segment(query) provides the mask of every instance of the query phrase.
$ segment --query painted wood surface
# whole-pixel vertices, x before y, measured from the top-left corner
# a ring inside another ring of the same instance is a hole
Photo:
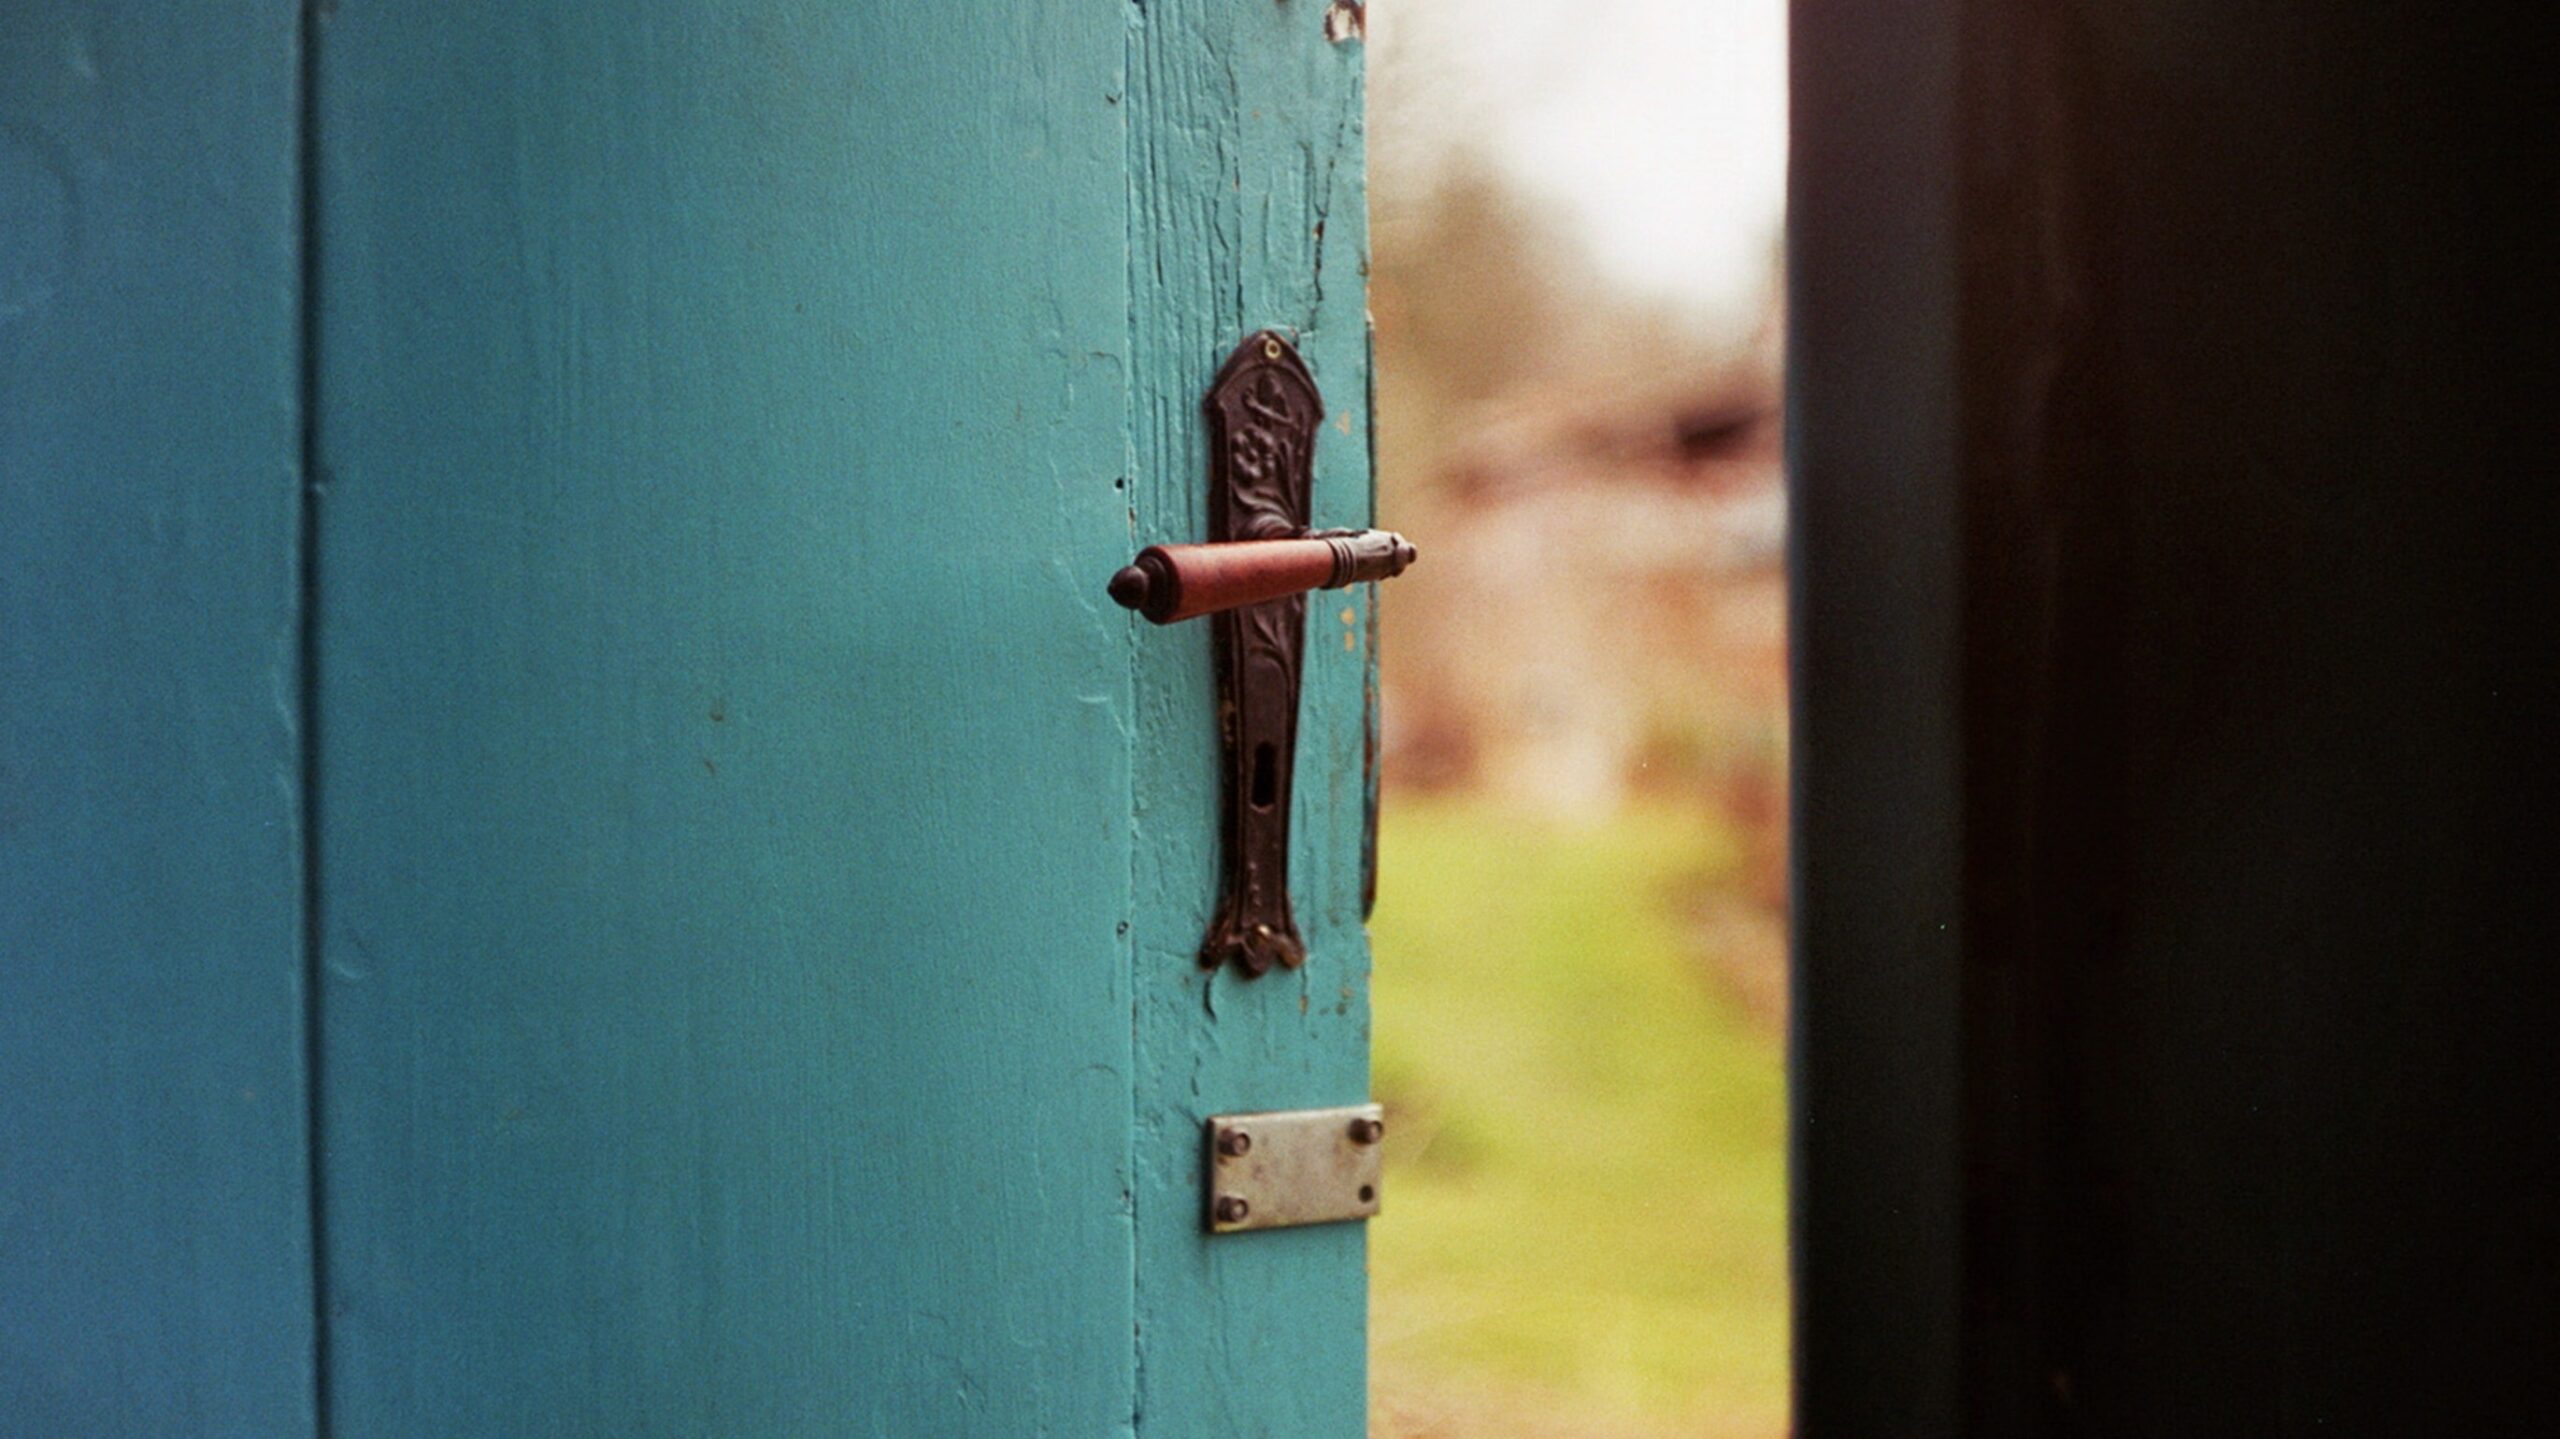
[[[1198,1117],[1366,1098],[1366,950],[1359,923],[1370,596],[1329,592],[1312,603],[1292,868],[1310,964],[1251,984],[1193,963],[1215,894],[1219,811],[1207,626],[1156,632],[1106,602],[1101,583],[1141,542],[1203,532],[1201,388],[1238,336],[1268,324],[1294,332],[1331,404],[1315,474],[1318,524],[1369,518],[1358,44],[1333,41],[1317,5],[675,5],[632,11],[488,4],[316,9],[305,100],[290,7],[167,25],[127,7],[49,5],[1,29],[0,154],[11,244],[0,268],[7,901],[0,985],[0,1433],[260,1434],[363,1434],[1353,1435],[1362,1429],[1363,1234],[1354,1226],[1209,1240],[1200,1232]]]
[[[16,0],[0,11],[0,1436],[286,1436],[311,1433],[313,1330],[304,1098],[297,696],[298,453],[295,7],[272,3],[159,4]]]
[[[1218,746],[1202,701],[1213,681],[1207,625],[1140,633],[1136,647],[1137,1283],[1141,1430],[1159,1436],[1352,1436],[1365,1432],[1365,1230],[1355,1224],[1200,1240],[1198,1133],[1209,1113],[1351,1104],[1368,1098],[1368,950],[1360,916],[1366,749],[1363,712],[1373,587],[1310,596],[1292,831],[1291,890],[1311,958],[1301,969],[1254,980],[1202,972],[1192,960],[1216,897]],[[1198,399],[1238,336],[1266,326],[1292,331],[1328,405],[1314,470],[1314,525],[1357,526],[1370,520],[1361,44],[1328,41],[1321,4],[1157,0],[1132,11],[1129,84],[1135,522],[1143,542],[1179,542],[1206,534],[1205,451]]]
[[[1131,1427],[1129,627],[1101,583],[1126,557],[1127,301],[1121,7],[1007,4],[537,6],[341,7],[320,31],[320,631],[328,1411],[340,1434],[1108,1435]]]

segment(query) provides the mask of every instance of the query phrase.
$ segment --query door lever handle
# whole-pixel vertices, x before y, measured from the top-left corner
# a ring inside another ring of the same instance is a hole
[[[1313,531],[1297,537],[1147,547],[1112,577],[1107,590],[1113,600],[1156,624],[1168,624],[1323,588],[1339,588],[1391,578],[1402,573],[1416,558],[1416,548],[1399,534],[1381,529]]]
[[[1218,905],[1198,953],[1203,967],[1236,966],[1247,978],[1306,963],[1307,949],[1294,917],[1288,875],[1291,797],[1308,590],[1389,578],[1412,564],[1416,550],[1402,536],[1381,530],[1310,530],[1314,457],[1324,409],[1314,378],[1286,336],[1265,329],[1246,338],[1222,365],[1202,402],[1208,429],[1208,543],[1148,547],[1109,580],[1110,597],[1159,625],[1214,614],[1217,697],[1214,707],[1223,754],[1224,874]]]

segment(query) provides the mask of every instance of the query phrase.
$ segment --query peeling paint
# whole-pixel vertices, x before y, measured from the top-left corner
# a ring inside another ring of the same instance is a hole
[[[1325,33],[1328,40],[1336,44],[1363,39],[1365,35],[1365,5],[1359,0],[1335,0],[1325,15]]]
[[[1132,1097],[1138,1250],[1132,1281],[1144,1335],[1138,1362],[1140,1439],[1216,1434],[1358,1434],[1363,1404],[1357,1331],[1362,1299],[1359,1233],[1304,1232],[1286,1253],[1249,1246],[1208,1259],[1200,1235],[1198,1119],[1218,1107],[1337,1101],[1361,1095],[1368,1079],[1358,1022],[1311,994],[1354,983],[1369,959],[1348,902],[1356,896],[1357,748],[1361,665],[1325,662],[1324,602],[1310,602],[1299,734],[1303,767],[1289,867],[1311,956],[1294,974],[1241,983],[1201,972],[1191,953],[1217,891],[1218,719],[1203,711],[1216,688],[1208,636],[1150,635],[1133,660],[1137,741],[1131,800],[1143,826],[1133,856],[1136,1055]],[[1306,50],[1331,0],[1147,0],[1129,52],[1130,497],[1135,541],[1196,540],[1207,530],[1200,397],[1209,364],[1254,330],[1273,328],[1297,344],[1343,406],[1366,393],[1363,289],[1350,281],[1365,251],[1360,165],[1360,52]],[[1351,430],[1327,438],[1316,467],[1314,517],[1320,524],[1360,525],[1369,510],[1365,413],[1354,403]],[[1283,1348],[1256,1341],[1276,1303],[1307,1333]]]

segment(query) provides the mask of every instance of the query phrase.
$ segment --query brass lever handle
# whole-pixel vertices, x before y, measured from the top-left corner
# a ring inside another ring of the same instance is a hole
[[[1416,558],[1416,548],[1397,533],[1380,530],[1315,531],[1293,538],[1149,547],[1112,577],[1107,590],[1113,600],[1158,624],[1167,624],[1324,588],[1388,579],[1402,573]]]

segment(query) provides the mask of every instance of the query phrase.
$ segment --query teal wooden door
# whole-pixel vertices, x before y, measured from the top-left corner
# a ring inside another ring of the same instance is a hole
[[[306,1111],[298,667],[299,426],[296,22],[289,6],[12,0],[0,9],[0,1436],[307,1435],[316,1405]]]
[[[1204,1116],[1365,1099],[1367,955],[1359,915],[1369,596],[1329,592],[1310,611],[1292,865],[1308,965],[1249,982],[1193,959],[1216,898],[1219,800],[1208,625],[1151,629],[1107,602],[1102,585],[1139,545],[1206,533],[1202,390],[1236,341],[1263,326],[1294,333],[1329,403],[1314,479],[1317,524],[1369,518],[1359,44],[1313,0],[368,4],[314,7],[201,5],[242,35],[235,50],[178,46],[140,9],[57,4],[61,26],[0,22],[13,66],[56,66],[78,30],[102,66],[157,57],[101,115],[160,119],[174,189],[131,201],[158,251],[91,256],[97,297],[38,336],[55,354],[153,357],[187,393],[124,451],[105,404],[21,442],[32,402],[4,395],[11,524],[11,622],[12,706],[46,683],[100,712],[52,744],[118,784],[122,810],[65,780],[37,802],[87,815],[78,846],[10,862],[9,1075],[70,1059],[114,1027],[58,1024],[149,991],[150,1044],[112,1049],[95,1095],[8,1109],[0,1354],[0,1434],[1350,1436],[1363,1428],[1363,1235],[1356,1225],[1206,1238],[1199,1183]],[[213,515],[186,543],[137,539],[161,512],[77,516],[77,484]],[[240,302],[181,317],[129,282],[158,264]],[[110,622],[141,628],[147,652],[74,681]],[[29,1211],[22,1176],[65,1143],[83,1168]],[[221,975],[160,979],[194,932],[230,957]],[[105,546],[172,587],[73,577]],[[111,882],[142,893],[129,924],[100,918]],[[180,1164],[150,1116],[198,1129]],[[175,1377],[119,1400],[131,1366]]]

